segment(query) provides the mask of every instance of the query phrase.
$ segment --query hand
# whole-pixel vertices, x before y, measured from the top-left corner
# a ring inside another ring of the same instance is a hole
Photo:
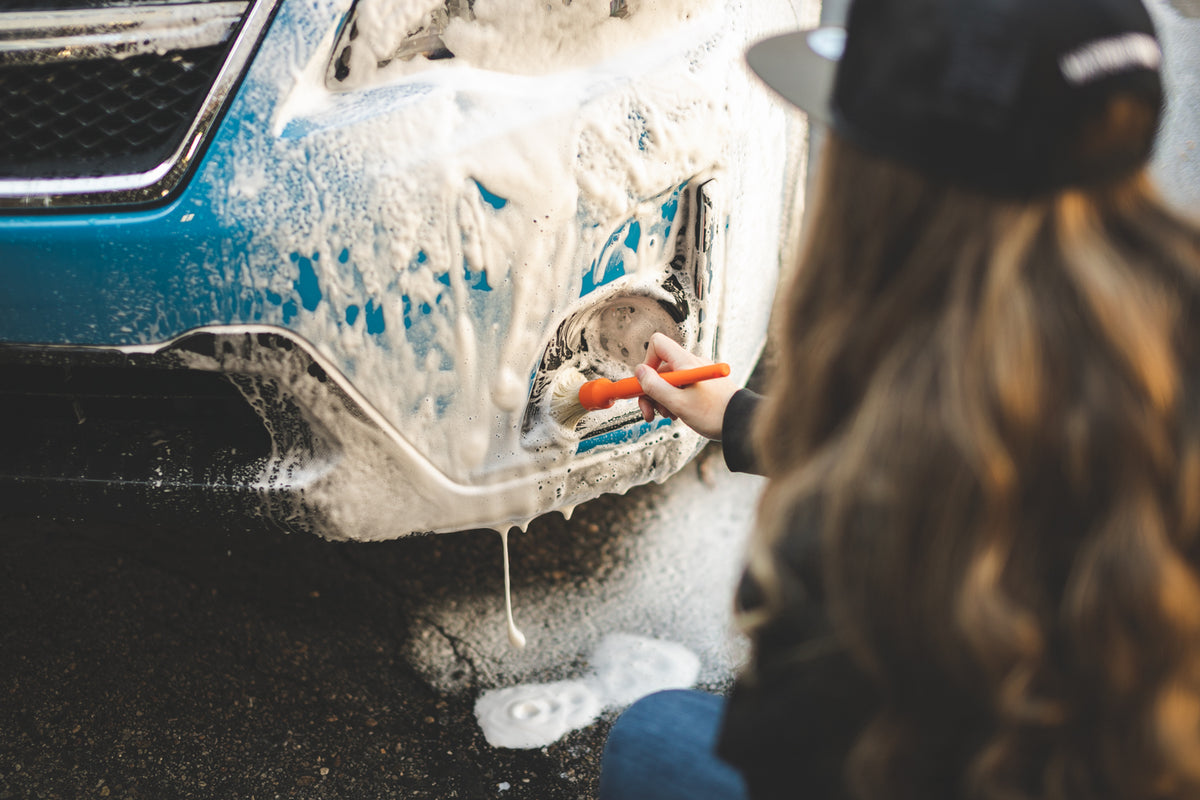
[[[677,418],[705,437],[720,440],[725,409],[730,399],[740,388],[732,379],[726,377],[703,381],[683,388],[674,387],[658,376],[657,372],[699,367],[708,363],[684,349],[672,339],[657,331],[649,341],[645,362],[634,369],[645,395],[638,400],[644,419],[649,423],[658,414],[673,419]]]

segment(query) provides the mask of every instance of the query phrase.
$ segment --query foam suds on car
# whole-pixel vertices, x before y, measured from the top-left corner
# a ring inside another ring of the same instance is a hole
[[[348,73],[334,88],[358,90],[428,69],[431,62],[422,56],[395,58],[416,30],[429,26],[431,12],[442,12],[444,29],[439,37],[454,60],[480,69],[526,75],[544,75],[552,72],[586,68],[630,48],[649,43],[665,31],[685,23],[702,3],[673,0],[639,0],[633,12],[621,17],[612,16],[612,0],[578,0],[548,3],[537,0],[473,1],[470,13],[445,16],[446,3],[436,0],[417,2],[410,0],[358,0],[356,21],[357,33],[352,42]]]
[[[264,122],[233,127],[215,139],[197,181],[208,185],[212,213],[233,229],[253,232],[248,247],[212,255],[235,288],[228,306],[255,324],[284,326],[313,344],[427,464],[425,476],[412,476],[412,459],[355,467],[306,488],[306,503],[335,509],[344,536],[385,539],[414,530],[520,525],[549,510],[671,474],[698,450],[699,441],[671,428],[577,458],[570,446],[527,448],[520,430],[532,370],[563,311],[580,302],[581,281],[617,227],[644,203],[696,176],[718,174],[730,201],[721,230],[740,262],[757,264],[754,280],[726,280],[711,317],[720,319],[723,353],[743,378],[754,363],[780,260],[781,198],[795,185],[795,156],[786,147],[782,131],[798,122],[749,76],[742,62],[742,41],[777,26],[787,3],[658,0],[636,5],[626,20],[582,13],[608,3],[551,4],[522,0],[478,2],[474,20],[453,20],[445,35],[457,48],[453,60],[398,62],[381,71],[381,83],[361,92],[329,92],[324,82],[338,22],[346,11],[342,0],[284,4],[241,89],[231,117]],[[379,475],[392,484],[463,485],[449,520],[421,518],[413,502],[401,518]],[[623,281],[653,280],[664,268],[644,247],[626,253]],[[571,55],[549,46],[562,41],[586,42],[588,64],[564,68]],[[501,504],[478,486],[519,485]],[[332,440],[354,436],[332,422]],[[508,38],[529,35],[519,48]]]

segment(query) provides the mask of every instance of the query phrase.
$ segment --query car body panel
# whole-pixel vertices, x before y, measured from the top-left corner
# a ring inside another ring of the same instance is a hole
[[[256,479],[261,491],[293,492],[296,517],[314,516],[318,533],[338,538],[386,539],[413,531],[522,525],[535,515],[672,474],[703,444],[677,423],[644,424],[629,407],[577,433],[547,421],[545,392],[560,368],[618,377],[642,357],[619,342],[636,316],[631,342],[662,326],[696,353],[729,361],[745,381],[762,346],[779,267],[795,240],[804,122],[757,86],[740,60],[746,39],[799,22],[788,4],[647,5],[668,27],[642,32],[592,60],[541,74],[483,68],[462,58],[408,66],[354,91],[332,92],[324,85],[332,44],[349,10],[345,2],[284,2],[190,181],[166,203],[154,208],[0,216],[0,342],[99,349],[141,356],[158,353],[183,368],[231,373],[250,404],[262,406],[255,381],[269,381],[296,402],[322,445],[288,471],[284,452]],[[262,335],[292,342],[297,360],[238,347]],[[200,335],[218,337],[231,351],[223,354],[179,344]],[[548,358],[579,322],[571,358]],[[313,364],[326,380],[310,381]]]

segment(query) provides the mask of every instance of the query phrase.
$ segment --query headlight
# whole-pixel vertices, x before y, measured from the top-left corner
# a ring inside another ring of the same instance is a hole
[[[331,89],[350,89],[362,83],[366,76],[396,60],[409,60],[418,56],[428,59],[453,57],[442,41],[442,34],[451,18],[473,19],[472,0],[447,0],[423,11],[413,12],[414,4],[395,2],[391,0],[364,0],[354,4],[344,21],[326,75],[327,86]]]
[[[366,85],[375,72],[396,61],[431,60],[454,58],[455,54],[442,37],[452,20],[475,20],[474,0],[433,0],[426,5],[398,0],[357,0],[343,21],[326,73],[326,87],[335,91],[352,90]],[[625,18],[631,14],[627,0],[609,0],[606,15],[603,5],[595,22],[601,22],[608,17]],[[547,6],[545,14],[567,13],[572,0],[549,0],[561,6]]]

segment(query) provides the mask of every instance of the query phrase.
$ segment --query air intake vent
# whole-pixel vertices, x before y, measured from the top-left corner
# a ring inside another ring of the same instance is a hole
[[[48,63],[0,69],[0,175],[6,178],[81,177],[145,172],[168,160],[185,136],[225,55],[223,46],[209,47],[161,57],[155,54],[87,62]]]
[[[0,207],[36,208],[150,201],[167,196],[182,180],[243,69],[270,15],[273,0],[215,0],[211,2],[104,2],[93,0],[0,0],[0,169]]]

